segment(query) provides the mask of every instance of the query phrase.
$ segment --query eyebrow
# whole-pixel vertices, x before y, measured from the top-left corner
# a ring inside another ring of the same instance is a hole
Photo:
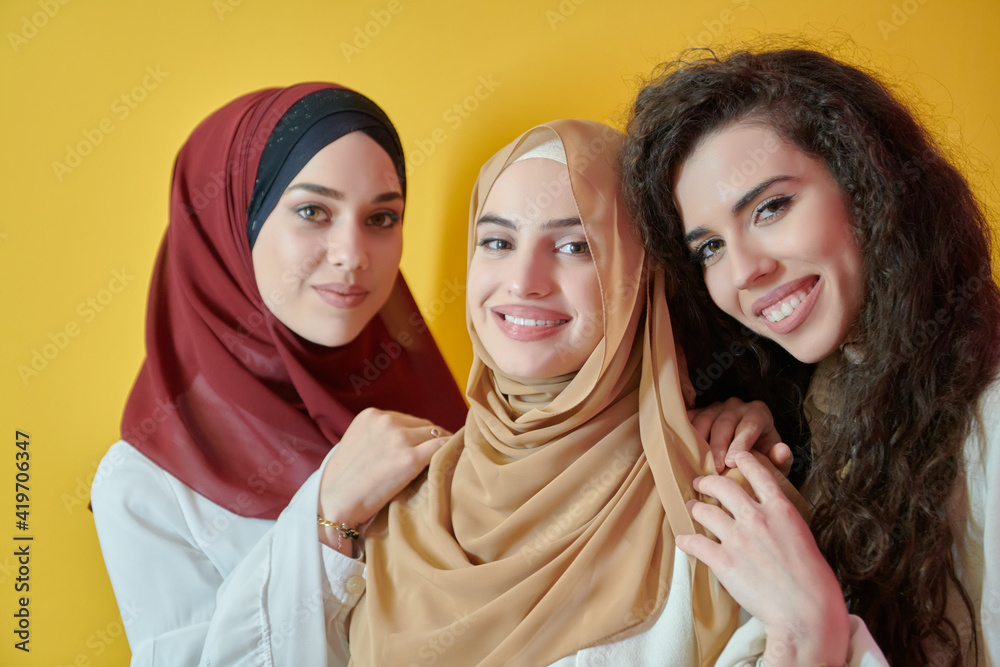
[[[775,183],[792,180],[798,180],[797,178],[789,175],[780,175],[768,179],[760,183],[743,194],[737,202],[732,207],[731,211],[733,216],[737,216],[755,199]],[[709,233],[709,229],[703,226],[698,226],[683,236],[685,245],[689,244],[693,241]]]
[[[333,199],[337,200],[341,200],[345,199],[345,194],[338,190],[316,184],[308,183],[296,183],[285,189],[284,194],[294,190],[303,190]],[[402,199],[401,193],[393,191],[389,191],[380,194],[372,199],[372,203],[382,203]]]
[[[519,227],[514,221],[495,214],[484,214],[477,222],[477,226],[481,224],[494,224],[517,231]],[[542,229],[561,228],[577,226],[582,224],[579,217],[568,217],[549,220],[542,225]]]
[[[732,210],[733,216],[737,215],[748,205],[762,193],[775,183],[790,180],[798,180],[793,177],[788,175],[779,175],[766,180],[756,186],[748,191],[733,205]]]

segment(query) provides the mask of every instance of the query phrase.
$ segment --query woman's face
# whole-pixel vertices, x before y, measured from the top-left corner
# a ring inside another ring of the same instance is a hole
[[[705,137],[679,171],[675,185],[675,200],[683,220],[686,244],[694,259],[702,264],[706,283],[713,300],[723,311],[751,329],[778,342],[796,358],[809,364],[823,359],[844,342],[859,310],[863,294],[862,259],[850,228],[848,213],[841,192],[825,164],[779,138],[774,131],[760,124],[746,122],[733,124]]]
[[[515,377],[552,378],[579,370],[603,337],[603,306],[597,271],[579,216],[565,165],[549,159],[535,158],[517,162],[506,168],[493,185],[475,229],[476,248],[469,269],[467,295],[470,317],[484,348],[502,372]]]
[[[404,203],[398,176],[390,156],[376,142],[362,132],[353,132],[331,143],[317,153],[294,178],[262,226],[251,254],[257,285],[267,307],[284,325],[307,341],[331,347],[344,345],[354,339],[385,303],[394,285],[402,250],[402,218]]]

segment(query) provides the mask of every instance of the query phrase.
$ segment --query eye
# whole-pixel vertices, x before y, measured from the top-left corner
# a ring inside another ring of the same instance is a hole
[[[316,205],[306,204],[295,209],[295,213],[302,219],[308,222],[315,223],[325,222],[329,220],[329,214],[322,208]]]
[[[584,255],[589,256],[590,252],[589,243],[585,241],[572,241],[560,245],[557,249],[558,252],[565,253],[572,255]]]
[[[793,200],[794,195],[781,195],[766,200],[759,205],[753,212],[753,219],[756,224],[768,224],[781,218],[787,212],[789,203]]]
[[[380,211],[370,216],[368,222],[369,226],[375,227],[381,229],[390,229],[400,222],[400,216],[392,211]]]
[[[719,237],[711,237],[700,244],[690,251],[690,257],[691,261],[704,267],[710,266],[718,260],[725,247],[725,242]]]
[[[488,251],[497,252],[513,249],[513,244],[507,240],[495,237],[485,237],[477,241],[477,247],[483,248]]]

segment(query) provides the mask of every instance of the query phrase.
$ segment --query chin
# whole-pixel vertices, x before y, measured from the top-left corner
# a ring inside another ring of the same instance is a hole
[[[805,349],[793,349],[785,348],[789,353],[799,361],[803,363],[812,364],[818,363],[832,354],[836,351],[838,344],[823,346],[811,346]]]
[[[342,327],[336,327],[336,330],[327,329],[320,331],[311,332],[311,335],[304,335],[298,332],[300,337],[318,345],[331,348],[340,347],[348,344],[355,340],[360,334],[364,327],[354,328],[345,331]]]

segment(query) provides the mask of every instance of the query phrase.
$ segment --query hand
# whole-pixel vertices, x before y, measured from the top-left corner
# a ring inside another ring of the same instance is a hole
[[[326,519],[355,527],[368,521],[426,467],[432,455],[444,444],[451,433],[427,420],[400,413],[369,408],[359,413],[352,422],[330,456],[322,474],[318,513]],[[335,529],[320,526],[320,541],[345,553],[350,540],[340,539]],[[431,428],[436,428],[439,436],[432,435]]]
[[[735,467],[736,454],[754,449],[769,457],[772,463],[787,475],[792,465],[791,449],[784,443],[775,428],[770,409],[761,401],[744,402],[737,398],[731,398],[723,403],[715,403],[704,408],[688,410],[688,416],[695,430],[709,443],[717,469],[720,474],[727,467]]]
[[[717,542],[701,534],[677,536],[676,547],[705,563],[739,604],[764,624],[768,637],[765,656],[767,665],[822,664],[845,664],[849,639],[848,614],[837,579],[820,552],[806,523],[782,491],[773,472],[766,467],[766,458],[740,452],[735,458],[737,468],[746,478],[756,498],[749,496],[734,479],[721,476],[700,477],[694,480],[694,490],[719,501],[719,506],[693,500],[687,504],[692,517],[718,538]]]

